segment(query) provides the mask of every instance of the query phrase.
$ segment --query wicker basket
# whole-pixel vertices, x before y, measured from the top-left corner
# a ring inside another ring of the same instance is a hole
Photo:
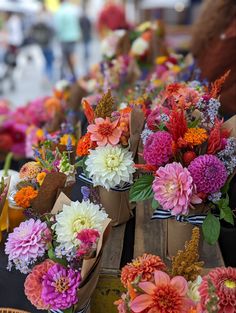
[[[29,312],[25,311],[12,308],[0,308],[0,313],[31,313]]]

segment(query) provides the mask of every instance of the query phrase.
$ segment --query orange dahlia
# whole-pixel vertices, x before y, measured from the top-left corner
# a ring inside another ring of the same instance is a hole
[[[24,284],[25,292],[26,295],[28,299],[37,309],[48,310],[50,309],[50,306],[45,304],[41,297],[42,289],[42,279],[43,275],[47,273],[50,268],[56,263],[50,260],[46,260],[40,264],[35,266],[32,271],[27,277]]]
[[[37,197],[38,193],[38,191],[36,190],[34,190],[34,188],[30,186],[26,186],[28,187],[25,187],[16,192],[15,196],[14,197],[15,203],[16,201],[17,206],[24,208],[29,208],[31,204],[30,205],[31,200],[32,200]]]
[[[143,254],[145,255],[139,257],[135,259],[130,263],[129,263],[124,267],[123,268],[121,274],[121,281],[126,288],[130,282],[131,283],[139,276],[141,277],[141,281],[147,281],[151,279],[152,277],[153,272],[157,270],[166,270],[166,266],[160,258],[161,257],[149,254]]]
[[[81,138],[78,142],[77,147],[76,153],[78,157],[79,155],[80,157],[85,156],[89,154],[89,149],[93,149],[97,147],[96,143],[91,140],[91,135],[92,134],[88,133],[82,137]]]
[[[186,133],[185,133],[183,138],[189,145],[194,146],[199,145],[206,141],[208,137],[206,130],[202,128],[189,128]]]

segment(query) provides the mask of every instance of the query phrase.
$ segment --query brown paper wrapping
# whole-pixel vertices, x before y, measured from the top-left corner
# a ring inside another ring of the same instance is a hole
[[[108,191],[99,185],[98,189],[99,191],[100,201],[112,221],[111,224],[113,226],[117,226],[121,224],[126,223],[133,215],[132,211],[135,205],[129,203],[129,191],[125,191],[121,192],[117,191],[111,191],[113,190]],[[142,110],[136,108],[132,110],[130,118],[130,150],[135,158],[136,158],[139,146],[140,140],[140,135],[142,131],[144,123],[144,115]]]
[[[3,196],[1,201],[0,202],[0,217],[6,200],[10,184],[10,177],[8,177],[4,179],[4,181],[6,185],[6,192],[5,196]]]
[[[125,32],[124,36],[121,37],[117,45],[116,50],[116,54],[115,52],[116,57],[122,55],[128,55],[128,54],[130,50],[130,41],[128,32]]]
[[[63,188],[64,187],[66,182],[66,178],[67,178],[65,174],[56,172],[57,173],[48,173],[45,178],[42,185],[38,191],[38,195],[35,199],[31,201],[31,206],[34,212],[38,214],[43,214],[51,212],[57,198],[58,192],[58,190]]]
[[[108,217],[103,223],[103,228],[102,233],[99,239],[96,253],[95,257],[87,260],[83,260],[81,271],[82,280],[80,284],[80,287],[78,292],[78,296],[79,302],[75,310],[82,310],[88,302],[90,298],[96,287],[97,281],[98,283],[99,274],[101,266],[101,259],[103,250],[108,237],[110,232],[110,223],[111,221]],[[61,193],[58,198],[51,212],[52,214],[56,214],[63,209],[63,204],[70,205],[71,201],[65,194]]]
[[[225,122],[224,123],[222,126],[223,129],[226,129],[230,131],[230,136],[235,137],[236,137],[236,115],[234,115],[234,116],[230,118],[230,119]]]

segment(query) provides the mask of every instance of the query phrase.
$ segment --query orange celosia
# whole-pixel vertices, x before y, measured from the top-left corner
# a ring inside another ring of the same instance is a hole
[[[32,200],[37,197],[38,193],[38,191],[36,190],[34,190],[34,188],[30,186],[26,186],[28,187],[25,187],[16,192],[15,196],[14,197],[15,203],[16,201],[17,206],[24,208],[29,208],[31,204],[30,205],[31,200]]]
[[[210,95],[212,98],[216,98],[218,97],[223,85],[225,81],[228,77],[230,73],[231,70],[229,70],[225,72],[226,73],[214,82],[211,85]]]
[[[224,138],[228,138],[230,134],[228,131],[229,130],[223,130],[222,127],[223,121],[216,119],[214,127],[211,130],[210,135],[209,133],[208,144],[207,153],[210,154],[214,154],[221,149],[222,145],[222,139]]]
[[[91,141],[91,135],[92,134],[88,133],[85,135],[78,141],[76,153],[78,157],[79,155],[80,157],[85,156],[89,154],[89,149],[93,149],[97,146],[95,142]]]
[[[122,270],[121,275],[121,281],[126,288],[129,282],[133,282],[139,275],[142,281],[149,281],[152,277],[153,272],[156,270],[166,270],[166,266],[160,258],[160,257],[154,255],[148,254],[144,254],[144,255],[139,257],[126,265]]]
[[[185,133],[183,138],[189,145],[194,146],[199,145],[206,141],[208,137],[206,130],[202,128],[189,128],[186,133]]]
[[[60,100],[56,99],[58,98],[52,97],[48,99],[44,102],[45,111],[46,110],[50,116],[54,116],[57,111],[58,113],[61,109],[61,105]]]
[[[82,105],[84,112],[85,115],[89,124],[93,123],[95,118],[95,114],[93,109],[89,102],[85,99],[84,99],[82,103]]]

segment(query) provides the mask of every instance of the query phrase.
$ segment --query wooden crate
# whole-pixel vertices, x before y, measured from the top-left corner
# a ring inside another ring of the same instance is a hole
[[[124,257],[125,252],[124,249],[128,249],[132,250],[133,258],[141,255],[146,252],[158,255],[168,264],[171,263],[166,254],[167,236],[167,220],[150,220],[153,210],[149,202],[137,204],[134,224],[135,222],[134,233],[127,231],[130,221],[126,224],[112,228],[110,236],[105,248],[103,258],[101,274],[99,281],[91,302],[91,313],[102,313],[106,312],[113,313],[117,313],[117,309],[113,304],[115,300],[119,298],[123,290],[123,288],[120,282],[120,269],[125,263],[131,261],[132,258],[126,261]],[[206,270],[219,266],[224,266],[223,259],[218,245],[210,246],[204,242],[200,246],[200,257],[205,263]],[[132,246],[127,245],[126,241],[130,240],[129,236],[134,236],[134,245]]]

